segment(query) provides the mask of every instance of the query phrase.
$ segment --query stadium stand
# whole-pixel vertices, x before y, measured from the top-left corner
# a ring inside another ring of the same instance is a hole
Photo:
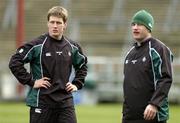
[[[67,31],[67,34],[73,37],[83,45],[87,49],[86,53],[90,55],[103,56],[120,56],[119,50],[125,43],[130,41],[128,37],[130,22],[132,14],[140,9],[145,9],[151,12],[154,16],[156,21],[155,26],[153,33],[156,37],[167,43],[171,47],[175,50],[176,55],[179,55],[179,51],[177,47],[179,45],[179,41],[176,40],[179,39],[179,28],[176,27],[180,24],[179,17],[177,12],[180,8],[177,3],[175,7],[173,6],[173,2],[178,0],[169,1],[171,0],[160,1],[152,0],[151,1],[145,0],[139,0],[138,2],[130,0],[89,0],[85,1],[81,0],[67,0],[70,2],[65,2],[70,14],[69,21],[69,27]],[[64,0],[57,0],[53,1],[47,0],[33,0],[25,2],[25,40],[27,41],[36,36],[46,31],[46,13],[49,8],[54,5],[63,5],[65,4]],[[15,30],[12,26],[5,29],[1,27],[1,32],[0,36],[1,42],[6,41],[6,46],[2,49],[1,53],[4,57],[12,50],[14,46],[15,34]],[[1,0],[1,13],[0,11],[1,19],[1,25],[4,17],[5,11],[9,1]],[[170,19],[168,18],[175,18],[175,20]]]

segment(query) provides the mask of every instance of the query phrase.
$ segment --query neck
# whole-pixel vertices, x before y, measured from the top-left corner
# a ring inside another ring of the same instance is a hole
[[[63,35],[55,36],[51,35],[51,37],[57,40],[61,40],[62,36]]]
[[[142,42],[143,42],[152,37],[150,32],[147,37],[142,40]]]
[[[139,43],[141,43],[152,37],[151,33],[149,33],[146,37],[140,40],[135,40]]]

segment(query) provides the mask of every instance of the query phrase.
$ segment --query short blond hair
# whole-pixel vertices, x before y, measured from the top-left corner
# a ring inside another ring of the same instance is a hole
[[[50,9],[49,10],[47,16],[47,20],[49,21],[50,16],[53,16],[58,17],[63,19],[64,23],[67,22],[68,14],[68,12],[64,7],[60,6],[55,6]]]

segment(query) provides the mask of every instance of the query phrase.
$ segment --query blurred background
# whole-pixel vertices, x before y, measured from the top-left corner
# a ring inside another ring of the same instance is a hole
[[[60,5],[65,7],[69,12],[68,28],[65,35],[78,42],[82,47],[85,53],[88,57],[88,65],[89,69],[84,90],[74,93],[74,100],[76,104],[84,104],[95,105],[101,103],[121,103],[123,100],[122,96],[123,64],[124,56],[131,46],[133,41],[131,37],[130,26],[131,19],[134,13],[141,9],[144,9],[150,12],[153,16],[155,20],[155,25],[152,33],[154,37],[159,39],[169,46],[174,55],[174,61],[173,65],[174,73],[174,79],[169,96],[170,103],[180,105],[180,40],[180,1],[178,0],[104,0],[0,0],[0,42],[1,46],[0,51],[0,102],[9,101],[17,101],[24,100],[27,90],[27,88],[22,87],[12,75],[9,70],[8,65],[9,59],[19,45],[29,41],[47,31],[46,22],[47,24],[47,11],[53,6]],[[119,108],[119,114],[122,112]]]

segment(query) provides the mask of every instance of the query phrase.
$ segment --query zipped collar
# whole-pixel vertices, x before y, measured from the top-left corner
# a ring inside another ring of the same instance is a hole
[[[142,42],[137,42],[137,41],[133,44],[135,47],[136,48],[142,47],[143,46],[150,41],[151,41],[152,37],[149,38]]]
[[[48,36],[51,40],[52,41],[59,42],[63,42],[61,41],[65,38],[64,37],[63,35],[60,40],[58,40],[50,36],[49,33],[47,34]]]

